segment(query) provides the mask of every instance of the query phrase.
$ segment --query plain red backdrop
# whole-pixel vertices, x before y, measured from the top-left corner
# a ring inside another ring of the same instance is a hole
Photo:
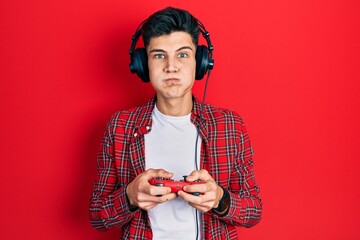
[[[297,1],[278,0],[268,1],[152,1],[86,0],[41,1],[10,0],[0,2],[0,111],[0,140],[1,160],[0,177],[1,195],[0,199],[1,221],[0,239],[68,239],[118,239],[118,230],[102,233],[91,228],[87,216],[87,210],[96,168],[96,155],[104,127],[114,111],[142,104],[153,94],[150,85],[141,83],[128,69],[129,58],[128,53],[132,35],[140,22],[155,11],[169,5],[188,9],[203,22],[210,33],[214,46],[215,69],[212,73],[208,90],[207,102],[235,110],[245,119],[255,150],[256,175],[264,203],[262,223],[251,229],[239,229],[240,239],[248,240],[271,239],[283,240],[288,239],[334,239],[351,240],[360,239],[359,219],[360,184],[360,65],[359,2],[350,0],[336,1],[307,0]],[[204,82],[196,82],[195,93],[201,98]]]

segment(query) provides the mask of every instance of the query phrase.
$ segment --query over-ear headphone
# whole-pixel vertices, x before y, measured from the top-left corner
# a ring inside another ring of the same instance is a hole
[[[145,20],[138,26],[132,38],[131,46],[129,51],[130,57],[130,63],[129,65],[131,73],[136,73],[139,78],[144,82],[150,82],[149,76],[148,61],[147,53],[145,48],[139,48],[135,49],[137,42],[141,35],[141,31],[143,24],[148,20]],[[204,77],[208,70],[212,70],[214,65],[214,61],[212,58],[213,46],[211,43],[210,36],[209,32],[205,29],[204,25],[198,20],[197,20],[199,28],[201,32],[207,43],[208,47],[201,45],[197,46],[195,57],[196,61],[196,70],[195,79],[200,80]]]

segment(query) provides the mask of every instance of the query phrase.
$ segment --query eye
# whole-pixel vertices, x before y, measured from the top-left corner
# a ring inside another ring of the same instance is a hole
[[[156,54],[155,53],[154,58],[158,59],[162,59],[166,57],[162,54]]]
[[[178,56],[180,58],[184,58],[188,57],[188,54],[186,53],[179,53]]]

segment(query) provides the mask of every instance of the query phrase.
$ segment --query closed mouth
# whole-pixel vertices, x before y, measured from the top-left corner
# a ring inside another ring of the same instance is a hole
[[[169,78],[165,79],[165,81],[178,81],[180,79],[176,78]]]

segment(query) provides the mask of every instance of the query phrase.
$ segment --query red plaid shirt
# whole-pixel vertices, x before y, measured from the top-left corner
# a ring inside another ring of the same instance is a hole
[[[195,97],[191,120],[195,127],[200,122],[200,135],[202,139],[201,154],[201,168],[207,170],[217,183],[229,191],[230,195],[230,207],[228,213],[224,216],[220,216],[210,211],[202,214],[202,238],[207,239],[237,239],[237,234],[235,226],[251,227],[260,221],[262,209],[262,202],[259,196],[259,189],[256,184],[253,169],[253,152],[245,126],[240,116],[232,111],[215,107],[207,104],[203,107],[202,121],[200,121],[201,104]],[[97,159],[98,169],[93,192],[90,203],[89,214],[92,226],[97,229],[123,228],[121,239],[152,239],[152,232],[147,212],[141,209],[130,212],[125,191],[127,184],[133,180],[137,175],[145,171],[145,165],[144,134],[151,132],[152,120],[152,113],[156,99],[152,98],[146,105],[129,110],[119,112],[113,115],[108,125],[102,140],[101,147]]]

